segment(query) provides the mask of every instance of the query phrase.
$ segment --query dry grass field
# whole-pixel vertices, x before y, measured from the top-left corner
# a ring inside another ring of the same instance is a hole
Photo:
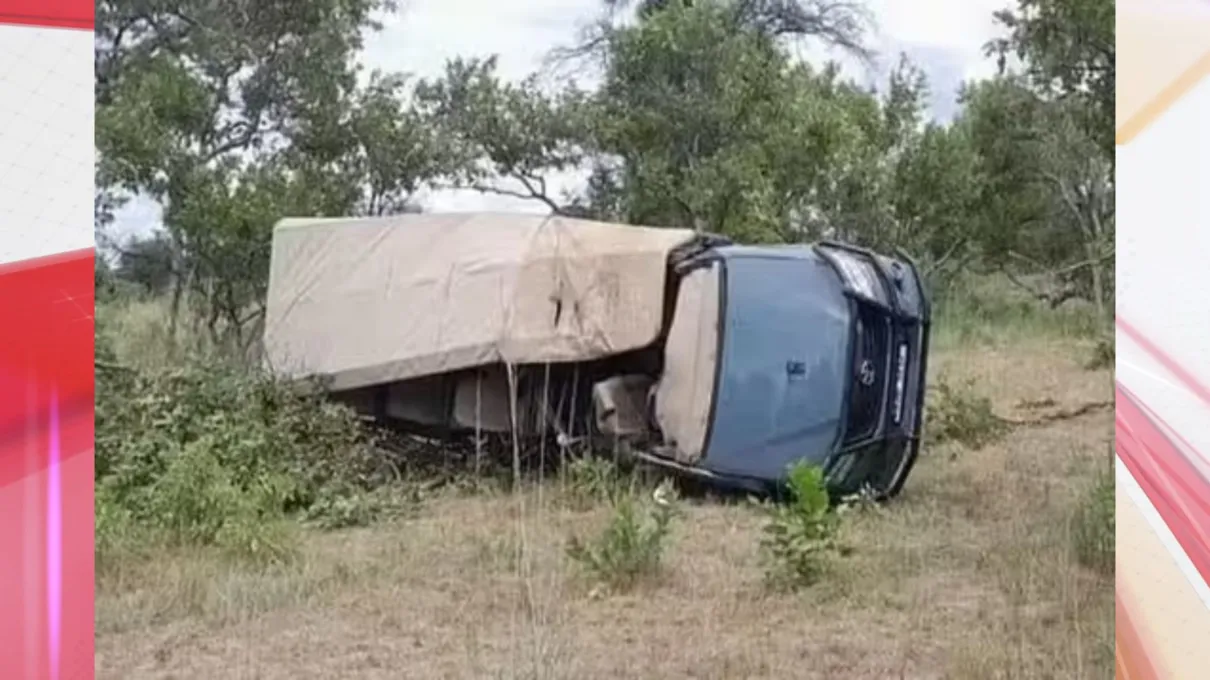
[[[821,582],[791,594],[765,587],[758,546],[764,516],[748,503],[689,496],[673,523],[661,570],[627,593],[602,591],[565,554],[569,535],[590,535],[607,520],[608,509],[567,503],[568,488],[555,481],[527,485],[520,491],[442,492],[423,501],[410,515],[358,529],[306,533],[296,559],[272,566],[252,567],[207,549],[166,551],[151,559],[98,565],[96,663],[100,678],[392,678],[636,678],[1006,678],[1109,678],[1113,670],[1113,576],[1077,563],[1073,538],[1080,499],[1109,464],[1112,386],[1110,369],[1088,370],[1091,342],[1041,335],[988,342],[942,337],[930,367],[933,377],[956,383],[971,379],[1004,418],[1024,422],[990,445],[974,449],[951,442],[928,447],[901,497],[885,506],[862,506],[845,515],[841,533],[854,552],[835,560]],[[1101,404],[1077,416],[1064,413],[1086,404]]]

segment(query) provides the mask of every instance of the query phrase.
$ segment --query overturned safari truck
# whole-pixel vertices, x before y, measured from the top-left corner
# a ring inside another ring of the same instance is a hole
[[[286,219],[274,231],[265,333],[266,360],[272,369],[294,378],[321,378],[333,394],[376,418],[431,436],[463,437],[491,433],[572,441],[610,437],[645,461],[727,485],[762,489],[782,482],[790,465],[801,459],[824,467],[834,492],[867,491],[884,498],[898,494],[918,455],[929,335],[929,302],[915,266],[905,254],[894,259],[840,243],[752,247],[680,229],[649,228],[519,214],[447,214],[364,218]]]

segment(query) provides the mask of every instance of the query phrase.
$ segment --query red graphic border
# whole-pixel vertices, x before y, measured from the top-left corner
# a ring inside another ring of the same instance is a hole
[[[1118,457],[1141,488],[1202,580],[1210,584],[1210,479],[1207,475],[1205,460],[1196,449],[1131,391],[1118,381],[1116,385],[1115,446]],[[1117,585],[1116,669],[1118,677],[1146,679],[1160,677],[1155,661],[1148,652],[1148,631],[1140,629],[1141,623],[1134,614],[1138,604],[1120,579]],[[1210,390],[1189,370],[1129,322],[1119,318],[1116,327],[1174,377],[1205,406],[1210,407]]]
[[[93,376],[94,251],[90,249],[0,265],[0,627],[4,653],[0,655],[0,678],[85,680],[94,677]],[[0,25],[77,30],[94,29],[94,4],[83,0],[0,0]],[[36,230],[42,227],[34,222],[23,228]],[[22,228],[5,224],[5,231]]]
[[[92,249],[0,266],[0,395],[0,520],[0,638],[6,651],[0,657],[0,678],[63,679],[90,678],[94,676],[93,403],[94,253]]]
[[[94,26],[95,3],[83,0],[0,0],[0,24],[7,24],[59,28],[92,30]]]

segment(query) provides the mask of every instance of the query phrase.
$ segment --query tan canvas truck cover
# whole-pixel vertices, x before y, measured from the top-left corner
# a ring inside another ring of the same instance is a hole
[[[694,239],[692,230],[651,228],[524,214],[445,214],[360,218],[285,219],[275,227],[273,238],[265,331],[265,359],[271,368],[291,377],[324,376],[335,391],[398,381],[498,362],[535,363],[591,360],[646,346],[658,338],[663,320],[668,257],[673,249]]]

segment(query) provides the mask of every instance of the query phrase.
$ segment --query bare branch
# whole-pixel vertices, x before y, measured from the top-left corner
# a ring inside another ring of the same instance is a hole
[[[528,177],[522,174],[516,173],[509,175],[519,181],[526,191],[513,190],[491,184],[473,183],[468,186],[462,187],[457,185],[446,188],[468,188],[483,193],[511,197],[526,200],[537,200],[548,206],[555,215],[564,215],[564,208],[546,194],[544,180],[536,177]],[[535,182],[541,182],[541,186],[535,186]]]
[[[1067,287],[1057,292],[1047,292],[1035,286],[1029,284],[1015,275],[1008,268],[1001,268],[1001,271],[1011,283],[1040,301],[1045,302],[1052,307],[1057,307],[1066,301],[1076,296],[1075,290],[1071,287]]]
[[[1114,257],[1114,251],[1112,249],[1096,257],[1073,263],[1057,268],[1046,271],[1038,272],[1040,275],[1051,276],[1062,276],[1076,271],[1083,268],[1099,265],[1106,262]],[[1019,253],[1010,250],[1009,255],[1014,258],[1031,264],[1037,266],[1038,262]]]
[[[968,243],[968,239],[963,238],[955,241],[946,251],[941,257],[924,268],[923,275],[927,278],[940,269],[963,247]]]

